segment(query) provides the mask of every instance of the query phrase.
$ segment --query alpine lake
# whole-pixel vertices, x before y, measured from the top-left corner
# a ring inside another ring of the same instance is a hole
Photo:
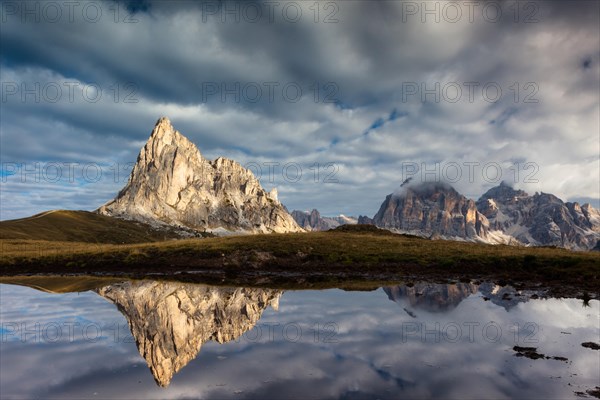
[[[591,398],[600,396],[600,301],[591,299],[554,298],[532,290],[521,290],[484,281],[437,283],[422,281],[359,289],[294,290],[258,287],[217,286],[162,280],[96,280],[82,283],[57,276],[49,282],[43,280],[4,281],[0,286],[1,319],[0,395],[2,399],[33,398],[106,399],[202,398],[263,399],[278,398],[368,398],[391,399],[409,398],[478,399],[531,398],[543,399]]]

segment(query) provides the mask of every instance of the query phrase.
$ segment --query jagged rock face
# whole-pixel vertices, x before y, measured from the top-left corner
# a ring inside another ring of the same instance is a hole
[[[600,213],[588,204],[581,206],[577,203],[564,202],[552,194],[543,193],[532,196],[521,190],[516,190],[503,183],[499,186],[488,190],[477,202],[477,206],[480,212],[488,218],[491,229],[501,231],[515,238],[522,243],[533,245],[552,245],[577,250],[592,249],[600,238]]]
[[[600,238],[600,212],[587,204],[581,206],[577,203],[564,202],[552,194],[543,193],[532,196],[521,190],[516,190],[503,182],[499,186],[489,189],[476,203],[461,195],[448,185],[438,184],[405,185],[397,192],[388,196],[373,219],[373,223],[379,227],[402,232],[406,232],[432,238],[461,239],[495,243],[556,246],[576,250],[588,250],[594,248]]]
[[[402,285],[383,288],[389,299],[397,303],[401,299],[407,299],[411,307],[422,309],[432,312],[446,311],[455,308],[464,299],[478,291],[478,286],[471,283],[443,284],[426,283],[417,283],[411,286]]]
[[[438,235],[449,238],[481,239],[486,238],[488,230],[488,220],[477,210],[475,202],[461,195],[448,185],[427,183],[416,186],[404,186],[398,192],[388,195],[373,219],[373,223],[378,227],[427,236]]]
[[[371,225],[373,224],[373,219],[366,216],[360,215],[358,218],[358,224]]]
[[[196,146],[180,133],[174,129],[167,118],[161,118],[157,123],[149,139],[141,151],[126,186],[115,199],[104,205],[98,210],[101,214],[146,222],[182,226],[198,230],[218,230],[258,232],[296,232],[302,231],[278,200],[276,189],[267,194],[252,173],[233,160],[222,158],[211,161],[204,158]]]
[[[344,224],[356,224],[357,220],[352,217],[347,217],[343,215],[336,217],[322,217],[318,210],[314,209],[310,212],[296,210],[292,211],[291,215],[299,226],[306,230],[313,231],[324,231],[332,229]]]
[[[245,288],[221,288],[171,282],[143,281],[130,281],[98,288],[97,293],[114,303],[126,318],[140,353],[147,363],[157,383],[161,386],[168,386],[174,374],[196,357],[205,342],[212,340],[222,343],[234,340],[256,325],[263,312],[269,305],[276,309],[282,292],[277,290]]]
[[[302,211],[296,210],[291,211],[291,215],[299,226],[306,230],[315,230],[320,224],[321,217],[319,212],[314,208],[310,213]]]

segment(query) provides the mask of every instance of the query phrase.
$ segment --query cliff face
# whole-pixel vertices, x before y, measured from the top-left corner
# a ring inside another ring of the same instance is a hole
[[[295,232],[302,231],[278,200],[276,189],[267,194],[252,173],[233,160],[221,158],[211,161],[204,158],[196,146],[172,127],[168,119],[162,117],[157,123],[149,139],[140,152],[127,184],[116,197],[97,211],[102,214],[151,223],[185,227],[197,230],[219,231],[276,232]]]
[[[114,303],[126,318],[141,355],[146,361],[157,383],[161,386],[167,386],[175,373],[196,357],[205,342],[212,340],[222,343],[234,340],[255,326],[265,309],[270,306],[277,310],[281,291],[268,289],[222,288],[171,282],[145,281],[130,281],[112,285],[97,289],[97,293]]]
[[[373,220],[373,224],[382,228],[434,238],[457,239],[506,244],[562,247],[574,250],[589,250],[594,248],[600,239],[600,212],[587,204],[581,206],[577,203],[564,202],[552,194],[542,193],[531,196],[522,190],[516,190],[504,183],[489,190],[476,202],[465,197],[454,190],[451,186],[437,183],[426,183],[414,186],[410,185],[403,186],[396,192],[387,196]]]
[[[438,184],[423,184],[415,187],[407,186],[401,188],[398,192],[388,195],[373,219],[373,223],[378,227],[427,236],[440,236],[449,238],[486,239],[488,231],[488,221],[477,209],[475,202],[465,197],[448,185]]]
[[[522,190],[516,190],[504,183],[487,191],[477,202],[478,209],[489,219],[490,229],[501,231],[515,238],[521,243],[533,245],[552,245],[577,250],[592,249],[600,238],[600,212],[587,204],[581,206],[577,203],[564,202],[552,194],[542,193],[531,196]]]
[[[361,215],[358,218],[357,223],[360,224],[373,225],[373,219],[367,216]]]
[[[356,224],[358,219],[342,215],[335,217],[325,217],[320,214],[318,210],[314,209],[310,212],[296,210],[292,211],[291,215],[299,226],[308,231],[324,231],[332,229],[344,224]]]

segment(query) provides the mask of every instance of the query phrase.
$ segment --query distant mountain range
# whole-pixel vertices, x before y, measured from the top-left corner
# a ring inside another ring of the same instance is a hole
[[[115,198],[96,210],[96,214],[81,212],[49,212],[20,220],[4,221],[0,227],[0,238],[65,238],[89,232],[97,242],[126,243],[170,237],[186,237],[213,234],[323,231],[347,224],[369,224],[398,233],[406,233],[428,238],[469,241],[496,244],[554,246],[577,250],[600,250],[600,212],[588,204],[581,205],[575,202],[564,202],[552,194],[537,193],[532,196],[505,183],[490,189],[476,201],[465,197],[448,184],[404,182],[399,189],[387,196],[374,217],[322,216],[318,210],[289,212],[278,200],[276,189],[266,192],[251,171],[232,160],[220,157],[213,161],[205,159],[195,145],[175,129],[167,118],[161,118],[157,122],[148,140],[140,152],[127,184]],[[122,228],[124,234],[105,235],[116,227]],[[62,228],[58,235],[54,235],[58,223]]]
[[[367,223],[396,232],[413,234],[434,239],[463,240],[497,244],[557,246],[577,250],[593,249],[600,239],[600,213],[588,204],[566,203],[551,194],[542,193],[531,196],[504,183],[489,190],[477,201],[466,198],[449,185],[440,183],[403,184],[398,190],[386,197],[374,217],[322,217],[318,210],[304,211],[295,210],[290,213],[278,200],[276,190],[266,192],[252,173],[236,162],[222,157],[212,161],[205,159],[195,145],[173,128],[168,118],[161,118],[156,124],[147,142],[140,153],[127,184],[117,197],[97,210],[100,214],[138,221],[152,225],[225,234],[229,232],[249,233],[319,231],[332,229],[345,224]]]
[[[489,220],[489,230],[503,233],[525,244],[538,245],[553,245],[573,249],[590,249],[597,245],[600,238],[600,212],[589,204],[580,205],[576,202],[564,202],[552,194],[544,193],[537,193],[532,196],[521,190],[515,190],[504,183],[487,191],[477,202],[477,209]]]
[[[299,226],[308,231],[324,231],[335,228],[341,225],[350,224],[357,224],[358,222],[357,218],[353,217],[348,217],[344,215],[340,215],[336,217],[329,217],[321,216],[318,210],[314,209],[311,212],[295,210],[291,212],[291,215]]]
[[[388,195],[373,218],[373,224],[382,228],[434,238],[441,237],[453,239],[476,238],[486,238],[488,231],[488,223],[482,214],[478,212],[475,201],[466,198],[448,185],[434,183],[400,187],[398,191]]]
[[[532,196],[521,190],[516,190],[504,183],[489,190],[476,202],[460,194],[449,185],[437,183],[426,183],[415,185],[408,185],[387,196],[373,220],[374,225],[394,231],[434,238],[476,241],[485,243],[542,246],[556,246],[576,250],[586,250],[594,248],[600,239],[600,212],[587,204],[582,206],[577,203],[564,202],[552,194],[540,193]]]
[[[552,194],[538,193],[532,196],[521,190],[516,190],[503,182],[498,186],[490,189],[476,201],[466,198],[449,185],[440,183],[408,184],[386,197],[373,219],[366,216],[352,217],[322,217],[316,209],[309,213],[295,210],[290,214],[301,227],[307,230],[328,230],[343,224],[370,224],[399,233],[405,233],[435,239],[471,241],[493,244],[500,244],[562,247],[574,250],[600,249],[600,212],[588,204],[580,205],[575,202],[564,202]]]

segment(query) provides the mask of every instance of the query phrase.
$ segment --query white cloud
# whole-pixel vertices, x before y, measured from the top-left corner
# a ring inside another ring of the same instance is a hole
[[[56,23],[22,23],[18,14],[2,24],[2,73],[3,91],[1,133],[3,162],[132,162],[159,115],[169,116],[176,128],[195,142],[206,157],[228,156],[246,162],[301,163],[305,177],[313,163],[338,162],[339,185],[315,185],[313,180],[266,182],[266,186],[280,186],[280,196],[290,209],[318,208],[324,214],[373,215],[384,197],[400,184],[402,163],[492,162],[502,164],[507,177],[514,162],[538,164],[537,184],[515,181],[515,187],[554,193],[563,198],[599,198],[600,69],[598,4],[593,2],[537,2],[536,23],[524,23],[529,9],[515,22],[512,8],[504,8],[500,22],[489,22],[476,10],[474,23],[469,21],[466,8],[458,23],[426,21],[407,13],[404,2],[339,2],[335,23],[322,23],[327,10],[322,9],[317,24],[309,3],[301,3],[303,16],[297,24],[280,17],[251,24],[209,16],[201,5],[182,3],[168,8],[162,2],[147,2],[148,8],[135,14],[138,23],[123,24],[106,17],[94,24],[83,21]],[[33,101],[31,95],[7,94],[7,83],[32,85],[36,82],[95,84],[103,90],[102,100],[92,103],[80,98],[70,102],[64,94],[58,102]],[[40,185],[37,196],[48,201],[21,207],[5,207],[18,199],[3,193],[2,219],[18,217],[61,206]],[[455,186],[468,196],[477,197],[492,184],[479,177],[472,183],[462,178]],[[250,92],[222,96],[220,89],[261,87],[261,99],[249,102]],[[499,85],[503,96],[496,102],[487,101],[481,89],[487,85]],[[362,135],[378,118],[388,119],[393,110],[408,114]],[[294,103],[281,90],[288,84],[300,85],[303,95]],[[87,198],[104,196],[108,187],[86,186]],[[434,88],[440,83],[440,101],[421,90]],[[270,82],[277,83],[272,101],[267,94]],[[468,82],[476,82],[473,100],[469,99]],[[455,82],[463,91],[455,103]],[[67,192],[67,196],[81,196],[80,189]],[[138,103],[124,102],[129,93]],[[114,87],[119,87],[118,101],[114,101]],[[96,208],[98,201],[89,201],[88,208]],[[337,105],[323,102],[325,98],[337,101]],[[210,95],[209,86],[219,92]],[[406,91],[418,87],[413,95]]]

